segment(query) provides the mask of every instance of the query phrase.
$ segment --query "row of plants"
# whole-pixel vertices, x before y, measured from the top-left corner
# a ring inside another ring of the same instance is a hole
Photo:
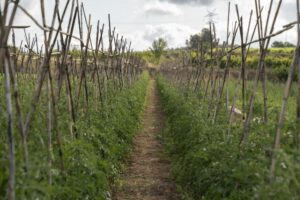
[[[158,81],[158,85],[162,102],[167,116],[167,127],[163,136],[167,151],[171,158],[172,162],[172,171],[183,199],[299,199],[300,157],[299,151],[294,148],[294,135],[296,131],[295,118],[292,112],[286,116],[286,126],[284,126],[282,137],[282,147],[277,156],[278,161],[276,165],[275,179],[270,182],[269,175],[269,169],[274,135],[276,128],[276,122],[278,110],[282,96],[279,97],[277,91],[283,89],[281,85],[271,91],[269,95],[270,103],[269,104],[272,115],[268,124],[264,124],[260,118],[254,117],[248,142],[241,146],[240,143],[243,131],[243,123],[238,121],[230,126],[226,109],[222,109],[219,113],[217,120],[214,124],[209,120],[213,114],[211,109],[212,101],[211,99],[200,101],[202,95],[203,97],[203,91],[194,91],[184,87],[184,89],[172,84],[165,77],[160,77]],[[254,116],[260,116],[263,108],[262,103],[263,101],[262,94],[257,94],[259,95],[254,112]],[[291,93],[293,100],[296,95],[296,89],[294,86]],[[222,104],[225,108],[225,98]],[[294,110],[295,106],[293,103],[293,108],[288,110]]]
[[[268,75],[272,80],[281,81],[286,81],[288,76],[289,68],[292,62],[293,56],[294,48],[270,48],[267,55],[265,59],[265,65],[268,71]],[[191,51],[189,56],[179,50],[167,50],[163,56],[162,55],[161,63],[168,66],[168,65],[172,66],[174,62],[177,63],[176,59],[179,59],[182,66],[184,63],[184,59],[190,56],[190,62],[194,65],[198,63],[199,61],[200,54],[195,51]],[[256,69],[259,63],[259,49],[255,48],[250,48],[246,61],[246,66],[248,71],[252,71]],[[229,67],[235,70],[239,69],[242,64],[242,59],[240,53],[240,49],[237,49],[232,53],[229,65]],[[145,51],[138,54],[150,63],[155,63],[151,59],[151,51]],[[220,68],[224,69],[226,65],[226,55],[220,59]],[[205,58],[209,61],[206,62],[211,63],[209,60],[210,56],[205,54]],[[294,79],[296,80],[296,76]]]
[[[275,54],[274,55],[270,55],[266,57],[265,63],[268,68],[277,68],[283,66],[290,66],[292,59],[292,57],[291,56],[279,57]],[[254,69],[257,67],[259,60],[260,59],[256,56],[249,56],[246,62],[247,67]],[[241,65],[241,58],[242,57],[233,55],[231,58],[231,67],[235,68],[239,68]],[[226,58],[223,58],[221,61],[221,68],[225,68],[224,67],[226,63]]]
[[[100,199],[110,199],[111,186],[118,175],[121,168],[122,162],[130,150],[133,137],[139,126],[140,115],[144,107],[147,88],[149,77],[148,73],[143,73],[139,79],[131,86],[127,85],[121,91],[112,84],[108,84],[105,101],[100,101],[98,96],[89,91],[89,106],[85,108],[85,98],[81,97],[76,116],[76,124],[74,124],[74,135],[70,135],[68,119],[68,95],[63,92],[57,105],[58,115],[58,131],[62,138],[60,142],[56,139],[58,133],[54,132],[50,152],[50,156],[48,147],[49,135],[47,135],[48,107],[47,93],[46,88],[42,91],[41,101],[37,108],[37,115],[34,120],[28,142],[29,162],[28,171],[24,170],[23,150],[19,134],[15,130],[16,164],[16,199]],[[6,154],[8,147],[6,144],[8,139],[5,134],[0,134],[0,197],[5,197],[9,172],[7,167],[9,162],[8,158]],[[22,101],[25,105],[29,105],[31,92],[34,88],[34,82],[25,84],[19,84],[22,91]],[[5,130],[7,126],[5,122],[6,116],[3,112],[0,116],[1,122],[1,130]],[[1,105],[1,110],[5,108],[5,105]]]

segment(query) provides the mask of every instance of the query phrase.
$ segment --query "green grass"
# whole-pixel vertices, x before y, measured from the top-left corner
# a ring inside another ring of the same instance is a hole
[[[284,91],[285,83],[267,81],[267,83],[268,113],[272,121],[277,120],[277,115],[280,109],[282,103]],[[289,99],[287,110],[287,117],[294,120],[296,116],[295,112],[296,110],[296,102],[297,90],[295,82],[291,89],[291,93]],[[254,111],[254,117],[258,117],[262,116],[263,108],[263,96],[262,83],[260,82],[257,90]],[[235,92],[236,84],[236,80],[231,79],[228,86],[229,92],[229,99],[231,103]],[[249,100],[252,94],[253,87],[253,81],[247,81],[246,102],[246,109],[249,102]],[[242,105],[242,98],[241,87],[240,85],[237,100],[237,106],[241,111]]]

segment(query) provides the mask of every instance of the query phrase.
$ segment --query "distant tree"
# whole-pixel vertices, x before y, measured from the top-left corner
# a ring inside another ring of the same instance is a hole
[[[188,43],[187,43],[189,47],[193,49],[197,49],[201,41],[201,35],[199,34],[193,34],[195,35],[191,35],[189,40]]]
[[[279,41],[275,41],[272,43],[272,47],[277,48],[279,47],[283,47],[283,42]]]
[[[204,47],[206,47],[210,45],[211,41],[211,33],[209,29],[205,28],[204,27],[201,31],[201,33],[195,34],[190,36],[190,39],[186,42],[189,47],[193,49],[198,49],[199,45],[202,43]]]
[[[285,47],[297,47],[293,44],[288,42],[286,42],[284,43]]]
[[[150,50],[153,55],[155,59],[155,62],[158,64],[160,60],[162,55],[163,55],[164,51],[167,47],[167,41],[162,38],[160,38],[158,39],[153,41],[152,46],[151,48],[150,46]]]
[[[272,44],[272,47],[275,48],[282,48],[291,47],[295,47],[295,45],[291,43],[287,42],[278,41],[274,41]]]
[[[211,31],[207,28],[203,28],[201,32],[201,41],[207,44],[210,44],[212,38]]]

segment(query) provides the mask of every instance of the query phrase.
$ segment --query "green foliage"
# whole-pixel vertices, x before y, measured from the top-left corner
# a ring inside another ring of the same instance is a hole
[[[266,57],[265,62],[265,67],[266,65],[268,75],[272,80],[285,81],[287,76],[287,73],[290,68],[295,48],[290,47],[288,48],[270,48]],[[250,49],[246,62],[246,69],[251,72],[257,68],[259,61],[259,49],[255,48]],[[164,64],[173,63],[176,59],[178,60],[182,55],[179,50],[168,50],[162,58],[160,63]],[[241,53],[239,49],[236,49],[232,54],[230,62],[229,67],[236,71],[240,69],[241,65]],[[197,53],[198,47],[194,47],[190,56],[190,64],[196,63],[198,55]],[[153,58],[151,62],[151,54],[146,51],[142,53],[146,59],[152,63],[154,63]],[[209,47],[204,47],[204,51],[207,53],[204,55],[205,59],[209,59]],[[221,60],[220,67],[224,68],[226,64],[226,55]],[[192,44],[189,44],[191,48]],[[200,37],[198,33],[198,37]],[[212,50],[215,51],[215,49]]]
[[[125,88],[121,91],[114,89],[113,84],[108,86],[109,93],[103,106],[97,97],[90,96],[90,107],[88,109],[79,107],[77,115],[76,128],[76,132],[77,138],[72,137],[69,132],[68,123],[69,119],[66,93],[63,93],[58,105],[59,115],[58,122],[59,130],[63,138],[62,148],[64,164],[64,170],[61,174],[58,145],[57,140],[57,133],[53,133],[53,145],[51,157],[53,161],[51,169],[48,164],[47,151],[47,113],[47,96],[43,93],[41,101],[37,109],[37,115],[33,123],[28,145],[30,163],[29,172],[25,175],[20,138],[16,134],[16,156],[17,176],[16,189],[17,199],[72,199],[76,200],[87,199],[103,200],[109,198],[111,186],[118,175],[125,157],[130,152],[133,137],[139,127],[139,122],[141,113],[144,107],[149,75],[145,72],[138,81],[131,87]],[[7,152],[6,141],[6,137],[0,134],[0,196],[5,197],[8,172],[7,170],[8,160],[4,152]],[[34,84],[28,83],[22,85],[22,89],[27,89],[22,93],[23,101],[29,101]],[[1,128],[5,129],[5,116],[0,115],[1,123]],[[51,174],[53,183],[49,186],[49,171]]]
[[[157,65],[160,61],[160,59],[162,55],[164,52],[164,51],[167,47],[167,43],[163,38],[159,38],[159,39],[153,41],[152,46],[150,49],[150,50],[153,55],[155,59]]]
[[[283,66],[279,67],[278,67],[273,70],[273,71],[277,78],[281,81],[286,81],[288,77],[289,72],[288,68],[287,68]]]
[[[267,67],[268,73],[268,74],[273,80],[286,81],[291,64],[294,50],[296,50],[293,48],[271,48],[269,51],[265,60],[265,66]],[[258,49],[251,49],[246,61],[246,66],[248,70],[255,69],[257,68],[259,62]],[[241,58],[239,52],[237,51],[231,56],[230,65],[231,68],[238,69],[241,67]],[[226,57],[223,57],[221,61],[221,68],[224,68],[226,64]],[[296,80],[296,76],[294,79]]]
[[[191,35],[189,40],[187,42],[187,46],[188,46],[193,49],[197,49],[196,50],[198,49],[201,42],[201,34],[193,34],[195,35]]]
[[[278,49],[274,48],[276,49],[271,49],[265,60],[266,67],[269,69],[273,69],[278,68],[283,66],[288,69],[290,67],[294,49],[290,49],[282,50]],[[249,55],[246,61],[246,65],[248,69],[256,69],[258,65],[259,59],[258,55],[257,57],[258,51],[256,50],[252,50]],[[231,56],[230,67],[235,68],[240,68],[241,64],[241,58],[239,54],[238,53],[240,52],[236,52]],[[224,68],[226,63],[226,59],[224,56],[221,62],[221,67]]]
[[[186,42],[188,47],[193,48],[191,49],[198,50],[200,47],[201,44],[203,49],[208,48],[209,49],[212,38],[210,30],[207,28],[203,28],[201,31],[201,33],[195,34],[190,36],[190,39]]]
[[[160,60],[159,64],[161,64],[169,61],[174,60],[179,57],[182,56],[182,52],[180,50],[176,49],[169,49],[165,51],[164,52],[161,57]],[[157,62],[155,58],[150,50],[145,51],[137,52],[137,55],[147,62],[149,64],[157,65]]]
[[[163,106],[168,117],[167,124],[167,128],[164,134],[164,140],[166,144],[168,152],[171,157],[173,174],[179,186],[183,199],[298,199],[300,194],[299,189],[300,167],[299,159],[300,153],[292,150],[291,145],[292,144],[291,137],[296,129],[292,126],[285,127],[282,139],[283,149],[278,160],[278,164],[276,174],[276,181],[271,185],[268,180],[270,155],[270,149],[272,145],[274,132],[275,132],[277,115],[270,112],[270,125],[265,125],[258,120],[253,121],[249,142],[240,149],[239,144],[243,128],[242,123],[237,123],[232,126],[230,134],[228,131],[228,119],[226,111],[222,110],[216,122],[213,126],[208,116],[212,114],[209,106],[210,102],[201,102],[193,92],[186,95],[180,90],[168,83],[164,78],[160,77],[158,83]],[[273,98],[270,98],[269,107],[274,106],[276,111],[282,97],[278,95],[278,90],[282,88],[275,85],[272,92]],[[259,113],[262,107],[258,104],[254,113],[255,116]],[[293,120],[287,115],[288,124],[295,124]]]
[[[272,47],[277,48],[282,48],[291,47],[295,47],[295,45],[291,43],[287,42],[278,41],[274,41],[272,44]]]
[[[136,53],[139,54],[137,55],[144,59],[147,63],[151,63],[154,64],[156,62],[151,51],[144,51]]]

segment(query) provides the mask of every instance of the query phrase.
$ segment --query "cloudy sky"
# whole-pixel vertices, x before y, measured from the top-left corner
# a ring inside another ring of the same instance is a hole
[[[215,18],[217,29],[217,35],[223,41],[225,38],[228,0],[82,0],[85,6],[86,12],[92,15],[93,24],[96,24],[97,20],[107,24],[107,14],[111,13],[112,25],[117,27],[117,32],[132,41],[134,50],[143,50],[149,48],[153,40],[159,37],[163,37],[168,41],[169,47],[174,48],[184,46],[187,38],[192,34],[200,32],[203,27],[207,27],[207,17],[208,11],[214,11],[216,14]],[[276,26],[276,30],[280,30],[282,26],[296,19],[296,0],[283,0],[282,6]],[[239,4],[240,13],[243,17],[246,25],[251,9],[254,9],[254,0],[231,0],[232,10],[231,21],[236,20],[235,4]],[[39,0],[20,0],[21,4],[33,15],[40,21],[41,17],[39,9]],[[296,33],[294,29],[277,37],[276,40],[296,42]],[[32,24],[30,20],[22,12],[18,12],[17,18],[15,22],[16,25],[23,24]],[[46,0],[46,8],[48,15],[48,24],[50,24],[51,14],[54,0]],[[38,36],[42,38],[42,33],[34,26],[27,31],[32,33],[37,32]],[[264,7],[264,12],[267,12],[270,0],[261,0]],[[61,9],[67,0],[61,0]],[[274,1],[276,7],[279,0]],[[20,40],[21,30],[19,34],[18,40]]]

